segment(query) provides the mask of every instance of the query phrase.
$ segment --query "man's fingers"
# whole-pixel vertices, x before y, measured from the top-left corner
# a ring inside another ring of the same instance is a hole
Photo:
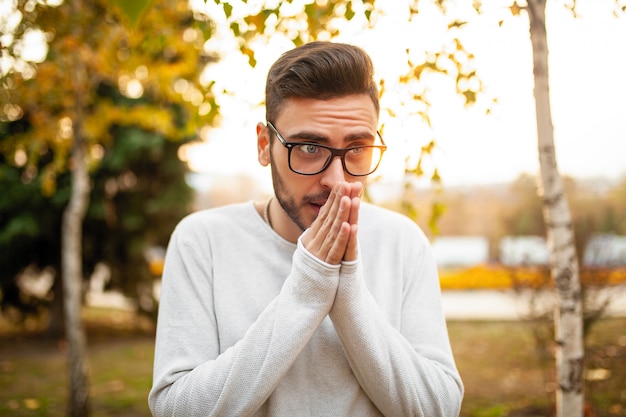
[[[349,185],[350,189],[349,192],[349,196],[352,198],[356,197],[360,197],[363,189],[363,185],[362,183],[357,181],[358,182],[350,183]]]
[[[356,227],[360,202],[359,196],[362,188],[362,183],[348,183],[344,182],[335,184],[325,204],[320,210],[318,216],[303,239],[306,248],[314,255],[320,259],[332,264],[338,264],[343,260],[356,259]]]
[[[333,241],[326,256],[325,262],[335,265],[340,264],[343,259],[344,259],[346,251],[346,246],[349,240],[351,232],[351,226],[347,222],[343,222],[340,226],[339,232]]]
[[[360,203],[360,198],[358,197],[354,197],[351,199],[351,203],[349,217],[348,221],[351,225],[355,225],[358,224],[358,218]]]
[[[358,255],[358,241],[357,237],[358,225],[352,223],[350,226],[349,236],[345,252],[343,259],[345,261],[353,261],[357,259]]]
[[[331,212],[335,215],[327,218],[320,232],[325,233],[324,240],[328,247],[332,246],[335,239],[338,235],[343,223],[348,221],[351,210],[351,202],[347,197],[343,196],[337,200],[336,209]]]

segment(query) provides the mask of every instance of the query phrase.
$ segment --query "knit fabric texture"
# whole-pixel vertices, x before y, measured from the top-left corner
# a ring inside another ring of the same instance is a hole
[[[334,416],[399,416],[458,417],[463,394],[463,386],[453,358],[441,304],[437,271],[428,240],[416,224],[402,215],[362,202],[359,215],[359,253],[357,261],[334,265],[321,261],[308,252],[300,241],[296,244],[286,241],[273,231],[257,212],[251,201],[202,211],[189,215],[179,223],[170,240],[163,274],[155,350],[153,385],[149,397],[149,405],[154,416]]]

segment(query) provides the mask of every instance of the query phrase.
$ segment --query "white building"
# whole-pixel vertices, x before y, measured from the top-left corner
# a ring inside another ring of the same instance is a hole
[[[487,262],[489,255],[489,246],[488,241],[485,237],[477,236],[442,236],[435,239],[432,245],[433,253],[438,267],[462,267],[471,266]]]
[[[499,247],[500,261],[503,265],[512,266],[548,265],[549,261],[549,252],[546,241],[542,236],[508,236],[501,239]]]
[[[584,265],[593,266],[626,266],[626,236],[621,236],[612,234],[594,235],[589,241],[586,246],[583,257],[583,261]]]

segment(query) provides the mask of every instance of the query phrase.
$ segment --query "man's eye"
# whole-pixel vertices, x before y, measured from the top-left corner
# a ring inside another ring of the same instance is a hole
[[[350,152],[356,155],[358,155],[364,152],[364,149],[362,147],[358,147],[350,150]]]
[[[298,149],[302,152],[306,154],[313,154],[319,152],[319,147],[315,145],[309,144],[303,144],[298,147]]]

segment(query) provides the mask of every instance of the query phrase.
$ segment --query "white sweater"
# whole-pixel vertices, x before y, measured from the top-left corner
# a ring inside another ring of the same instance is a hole
[[[464,389],[453,359],[441,305],[437,272],[428,241],[420,229],[406,217],[372,205],[362,204],[359,215],[359,260],[341,265],[330,265],[315,258],[301,245],[288,242],[275,233],[258,214],[251,202],[193,213],[180,222],[172,236],[165,261],[156,339],[153,386],[149,396],[149,404],[154,416],[408,416],[458,416]]]

